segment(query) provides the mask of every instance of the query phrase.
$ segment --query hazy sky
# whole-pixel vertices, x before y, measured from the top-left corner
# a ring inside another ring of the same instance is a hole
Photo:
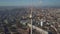
[[[60,6],[60,0],[0,0],[0,6]]]

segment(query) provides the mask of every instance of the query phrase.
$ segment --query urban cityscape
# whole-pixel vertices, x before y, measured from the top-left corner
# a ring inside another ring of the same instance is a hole
[[[60,34],[60,8],[40,8],[32,7],[34,8],[29,7],[27,8],[0,8],[0,34],[31,34],[31,26],[32,28],[32,34]],[[32,22],[32,27],[31,25]],[[32,13],[31,14],[31,12],[32,12]],[[32,20],[32,21],[31,22],[31,20]]]
[[[0,34],[60,34],[60,3],[59,5],[60,1],[60,0],[0,0]]]

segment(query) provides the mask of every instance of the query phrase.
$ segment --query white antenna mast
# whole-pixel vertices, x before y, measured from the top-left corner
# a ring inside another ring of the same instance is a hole
[[[31,5],[31,15],[30,13],[31,21],[31,34],[32,34],[32,11],[33,7],[32,9],[33,3],[31,0],[32,4]]]

